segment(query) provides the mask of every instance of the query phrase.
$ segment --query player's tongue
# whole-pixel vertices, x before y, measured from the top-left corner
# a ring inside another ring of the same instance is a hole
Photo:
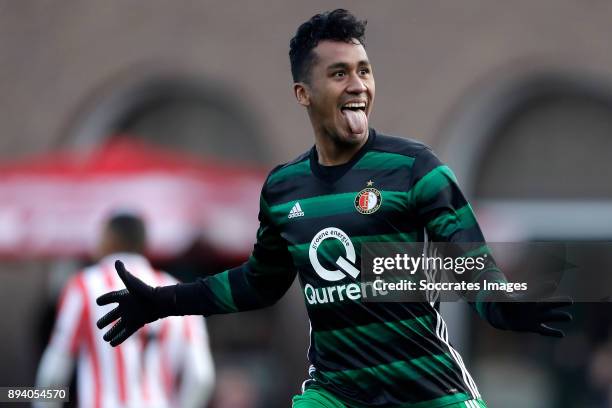
[[[347,109],[343,109],[342,112],[347,122],[350,129],[353,134],[361,134],[365,132],[367,128],[368,124],[368,120],[366,115],[364,111],[360,109],[355,110]]]

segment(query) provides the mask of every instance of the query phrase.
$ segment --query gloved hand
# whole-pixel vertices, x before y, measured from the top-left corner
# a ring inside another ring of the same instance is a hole
[[[116,302],[119,305],[97,321],[97,328],[102,329],[113,321],[118,320],[104,335],[103,339],[108,342],[114,347],[120,344],[135,332],[146,324],[171,315],[175,308],[175,293],[174,286],[158,287],[154,288],[148,285],[128,272],[121,261],[115,261],[115,267],[119,276],[125,285],[126,289],[107,293],[97,298],[96,303],[101,306]]]
[[[547,297],[546,295],[552,293],[556,287],[555,283],[549,282],[534,290],[528,295],[517,295],[505,294],[506,300],[491,302],[488,306],[487,320],[496,328],[523,332],[533,332],[546,336],[562,338],[566,334],[561,330],[551,327],[549,323],[568,322],[573,319],[571,313],[559,309],[571,306],[574,302],[568,297]],[[543,300],[533,301],[534,297]]]

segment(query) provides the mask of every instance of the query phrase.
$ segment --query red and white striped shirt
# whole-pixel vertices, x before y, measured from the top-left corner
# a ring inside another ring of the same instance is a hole
[[[114,308],[116,304],[100,307],[95,302],[97,297],[110,291],[125,289],[115,270],[114,263],[117,259],[123,261],[128,271],[151,286],[175,285],[176,280],[166,273],[155,271],[143,256],[122,253],[106,257],[98,264],[86,269],[72,278],[65,288],[60,300],[57,319],[50,342],[42,358],[37,378],[37,386],[67,385],[73,362],[77,363],[77,390],[79,406],[97,408],[114,407],[202,407],[211,394],[214,372],[203,318],[198,316],[171,317],[159,320],[145,326],[115,349],[102,339],[104,332],[96,327],[96,321]]]

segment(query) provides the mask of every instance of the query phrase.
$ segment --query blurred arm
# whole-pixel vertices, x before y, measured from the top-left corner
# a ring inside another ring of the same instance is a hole
[[[41,358],[36,377],[36,387],[69,386],[75,363],[75,357],[79,346],[81,329],[84,317],[84,299],[79,289],[78,282],[79,277],[75,277],[69,282],[60,298],[57,317],[50,341]],[[45,403],[34,404],[35,407],[60,407],[61,403]]]
[[[185,349],[183,355],[183,369],[182,373],[183,377],[180,388],[178,391],[178,402],[177,406],[188,408],[200,408],[206,406],[212,395],[213,391],[215,376],[215,371],[208,341],[208,336],[204,322],[202,318],[195,316],[188,316],[184,322],[186,329],[186,340]]]

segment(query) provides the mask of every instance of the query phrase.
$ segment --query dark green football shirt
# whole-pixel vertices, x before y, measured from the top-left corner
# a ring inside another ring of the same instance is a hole
[[[329,168],[319,164],[315,147],[293,161],[272,169],[262,189],[257,240],[249,260],[241,266],[184,286],[177,295],[179,309],[193,311],[192,299],[197,299],[197,311],[205,315],[251,310],[271,305],[281,298],[298,274],[311,324],[309,356],[311,365],[305,387],[317,384],[336,395],[350,406],[399,407],[436,407],[481,397],[460,356],[449,343],[446,326],[435,306],[427,302],[399,303],[364,302],[358,285],[361,246],[365,242],[422,242],[427,239],[446,242],[485,242],[470,206],[462,194],[451,170],[437,159],[429,147],[411,140],[379,134],[370,128],[368,141],[349,163]],[[487,280],[504,279],[493,263],[486,270]],[[358,194],[367,187],[372,187],[371,194]],[[473,304],[482,315],[480,304]]]

